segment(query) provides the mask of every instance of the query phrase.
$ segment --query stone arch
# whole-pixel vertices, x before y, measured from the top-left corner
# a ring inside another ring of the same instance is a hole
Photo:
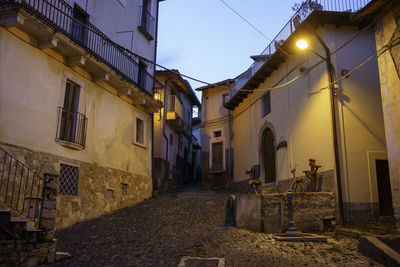
[[[263,178],[263,182],[268,184],[269,183],[276,183],[276,144],[275,132],[273,127],[270,123],[266,123],[261,129],[260,138],[260,150],[259,148],[260,156],[261,174]]]

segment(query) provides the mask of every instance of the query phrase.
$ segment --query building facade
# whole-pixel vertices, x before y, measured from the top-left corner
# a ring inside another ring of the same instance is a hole
[[[202,176],[203,186],[207,188],[217,188],[230,187],[232,183],[233,152],[231,140],[229,137],[231,124],[231,114],[229,110],[224,107],[225,103],[229,98],[232,92],[228,89],[232,87],[235,81],[234,79],[230,79],[219,82],[214,85],[206,86],[195,89],[202,92],[202,98],[201,131],[202,153]]]
[[[200,103],[197,98],[189,83],[183,79],[177,70],[167,71],[157,71],[156,76],[157,80],[162,84],[162,88],[157,91],[164,107],[160,112],[154,114],[154,174],[153,176],[155,187],[161,190],[166,187],[166,183],[171,182],[175,184],[187,183],[196,178],[197,168],[198,164],[195,163],[199,160],[196,151],[200,148],[197,140],[193,135],[192,129],[193,117],[193,108],[200,109]]]
[[[329,12],[322,5],[316,10],[311,10],[307,17],[294,16],[285,27],[290,27],[288,36],[278,36],[263,53],[267,57],[265,63],[240,87],[244,90],[237,93],[224,105],[232,111],[232,127],[235,164],[233,172],[234,185],[240,188],[248,187],[244,170],[254,165],[259,165],[263,186],[273,188],[281,192],[292,190],[292,176],[303,177],[305,190],[330,191],[336,194],[338,212],[337,217],[346,222],[370,220],[382,215],[390,215],[390,205],[385,195],[379,191],[380,181],[389,179],[385,165],[387,158],[377,63],[375,59],[358,68],[361,63],[376,52],[373,32],[369,29],[362,31],[358,28],[363,26],[352,21],[350,12]],[[310,170],[311,159],[315,161],[315,165],[319,166],[316,181],[311,185],[303,173]],[[310,47],[307,52],[298,50],[295,45],[298,39],[306,39]],[[363,6],[361,4],[352,8],[356,11]]]
[[[400,103],[399,99],[400,77],[400,48],[399,44],[400,30],[400,5],[398,1],[371,1],[366,7],[359,11],[355,20],[372,20],[375,26],[375,38],[377,50],[379,54],[378,60],[380,81],[380,87],[382,98],[382,103],[384,118],[386,143],[387,145],[391,192],[386,192],[391,195],[393,203],[394,214],[397,220],[399,230],[400,228],[400,124]]]
[[[160,108],[161,104],[153,99],[154,83],[154,66],[150,62],[155,60],[156,51],[158,0],[111,0],[59,0],[55,1],[33,0],[0,1],[0,147],[40,174],[47,172],[59,174],[56,228],[62,228],[144,200],[152,196],[152,114]]]

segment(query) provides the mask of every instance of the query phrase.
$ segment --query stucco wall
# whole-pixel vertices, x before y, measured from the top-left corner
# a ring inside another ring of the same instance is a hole
[[[222,106],[222,95],[229,93],[229,90],[222,88],[211,88],[203,91],[202,98],[201,138],[202,150],[202,173],[204,186],[209,187],[223,187],[228,186],[229,178],[229,164],[233,169],[233,156],[229,159],[229,113],[227,109]],[[218,172],[213,172],[211,169],[212,155],[211,148],[213,142],[223,142],[223,161],[224,167],[222,171]],[[221,131],[221,137],[217,138],[213,137],[214,131]],[[228,163],[230,159],[231,164]]]
[[[40,153],[51,155],[53,164],[60,166],[61,158],[78,162],[82,165],[93,167],[92,173],[107,172],[107,169],[117,170],[115,174],[110,174],[106,177],[99,176],[95,179],[107,179],[100,182],[91,181],[84,173],[80,179],[88,183],[98,183],[100,187],[94,186],[88,193],[104,195],[102,182],[119,183],[118,172],[122,172],[126,175],[141,177],[144,187],[140,187],[140,196],[137,201],[151,196],[151,115],[129,103],[130,99],[118,97],[115,89],[104,83],[97,84],[92,81],[90,75],[78,68],[71,69],[40,50],[22,41],[3,28],[0,29],[0,141]],[[81,151],[64,147],[55,141],[57,125],[57,107],[63,106],[66,79],[70,79],[81,86],[79,112],[85,114],[88,120],[86,142],[86,148]],[[108,208],[95,204],[97,199],[93,194],[90,206],[93,210],[86,214],[74,215],[65,223],[58,223],[59,227],[65,227],[71,223],[107,212],[124,205],[116,202]],[[137,115],[145,121],[145,147],[133,144],[134,134],[134,122]],[[82,209],[89,209],[88,202],[82,201],[83,194],[66,202],[72,203],[79,202]],[[45,51],[55,57],[60,56],[51,51]]]
[[[318,170],[322,172],[336,170],[335,166],[330,99],[330,93],[328,89],[328,77],[326,63],[309,52],[299,52],[293,54],[256,89],[264,89],[288,82],[297,77],[295,81],[284,87],[271,91],[271,113],[263,117],[260,98],[265,91],[252,93],[234,110],[233,117],[234,145],[235,151],[234,182],[241,182],[247,177],[243,175],[245,169],[255,164],[261,164],[261,180],[265,178],[261,145],[263,129],[270,128],[274,134],[275,148],[281,140],[287,141],[287,146],[276,151],[276,172],[277,184],[292,176],[290,170],[296,167],[296,175],[301,177],[303,170],[309,170],[308,159],[316,159],[316,164],[323,166]],[[374,210],[372,204],[377,202],[377,189],[376,174],[371,166],[377,158],[385,157],[385,143],[382,119],[376,61],[372,60],[369,64],[338,83],[339,96],[336,102],[338,113],[336,114],[339,140],[339,152],[342,167],[341,171],[344,203],[349,203],[347,212],[351,213],[353,209],[364,209],[363,219],[369,219]],[[356,39],[331,57],[338,78],[343,69],[352,70],[375,52],[372,32],[361,32]],[[343,44],[358,32],[357,28],[324,26],[318,32],[332,52]],[[325,56],[325,51],[315,38],[309,38],[310,48]],[[336,188],[331,188],[331,192],[336,192]],[[304,67],[301,72],[300,66]]]
[[[382,104],[384,116],[385,130],[389,164],[393,205],[395,215],[398,221],[400,221],[400,138],[400,91],[399,93],[400,83],[399,71],[395,66],[394,61],[399,62],[398,53],[398,46],[385,52],[378,59],[381,91],[382,97]],[[388,10],[381,16],[377,18],[377,24],[375,37],[377,49],[380,50],[383,46],[387,44],[392,40],[399,37],[400,33],[399,27],[400,23],[400,7],[398,3],[395,7]],[[396,55],[396,48],[397,50],[397,58]]]

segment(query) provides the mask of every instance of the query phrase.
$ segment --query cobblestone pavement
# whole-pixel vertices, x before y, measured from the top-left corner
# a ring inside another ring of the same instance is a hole
[[[357,240],[344,238],[337,241],[331,233],[327,243],[279,242],[275,241],[270,234],[258,233],[232,227],[223,227],[225,220],[225,203],[230,193],[216,192],[193,187],[165,193],[136,205],[93,220],[77,224],[69,228],[57,231],[56,236],[58,240],[57,250],[70,253],[73,257],[53,264],[57,266],[177,266],[183,256],[196,257],[225,258],[225,266],[382,266],[357,252]],[[196,266],[217,266],[215,260],[209,264]],[[190,265],[195,266],[197,260],[193,259]]]

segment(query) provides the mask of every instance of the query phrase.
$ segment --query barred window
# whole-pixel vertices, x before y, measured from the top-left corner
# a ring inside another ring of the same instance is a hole
[[[60,194],[63,195],[67,195],[78,196],[78,190],[79,172],[79,168],[77,167],[64,164],[60,164],[60,177],[59,186]]]

